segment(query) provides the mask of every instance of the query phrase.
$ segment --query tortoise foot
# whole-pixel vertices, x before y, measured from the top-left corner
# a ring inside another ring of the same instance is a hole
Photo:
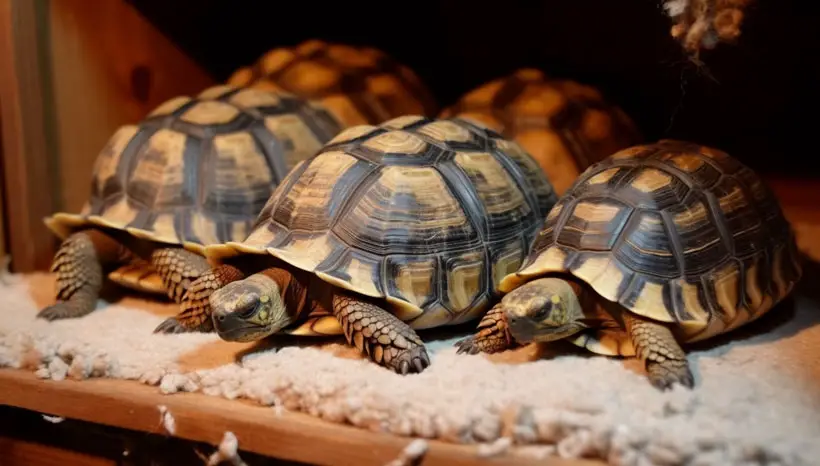
[[[454,345],[457,349],[457,354],[477,354],[483,351],[481,347],[482,340],[478,339],[478,335],[472,335],[454,343]]]
[[[51,305],[41,310],[37,315],[37,317],[48,321],[52,321],[73,318],[81,317],[90,313],[93,309],[86,309],[79,307],[70,301],[68,302],[62,302]]]
[[[182,325],[182,323],[175,317],[171,317],[162,322],[161,324],[156,327],[153,333],[172,334],[203,332],[207,332],[209,329],[201,328],[190,328]]]
[[[457,354],[462,354],[495,353],[516,347],[518,344],[511,338],[507,324],[506,318],[501,307],[495,307],[488,312],[481,320],[478,325],[478,332],[457,342],[453,345],[457,348]]]
[[[652,385],[661,390],[666,390],[671,389],[674,384],[679,384],[690,389],[694,387],[694,378],[685,360],[668,360],[661,362],[647,361],[646,368],[649,380]]]
[[[399,374],[406,375],[410,373],[420,373],[430,365],[430,359],[424,346],[414,346],[410,348],[402,351],[390,361],[390,367]]]

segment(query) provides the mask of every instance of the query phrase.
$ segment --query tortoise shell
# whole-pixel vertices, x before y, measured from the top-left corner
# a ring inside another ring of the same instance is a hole
[[[461,323],[480,316],[497,292],[497,283],[502,277],[518,269],[545,215],[558,199],[549,182],[536,163],[520,146],[489,130],[460,119],[431,119],[419,116],[403,116],[376,126],[363,125],[346,129],[311,158],[299,164],[273,194],[246,241],[209,246],[204,254],[215,263],[240,253],[268,253],[297,268],[309,271],[331,284],[371,297],[384,298],[398,317],[417,329]],[[306,331],[303,324],[301,334],[336,334],[342,331],[336,319],[327,319],[325,328]]]
[[[183,245],[187,249],[201,253],[205,244],[244,239],[275,187],[298,162],[311,156],[343,128],[321,105],[282,92],[278,93],[220,85],[206,89],[196,97],[179,96],[164,102],[138,123],[121,126],[105,145],[94,164],[90,196],[80,214],[58,213],[46,219],[46,225],[63,240],[77,228],[93,225],[127,231],[137,237],[164,243]]]
[[[640,145],[617,152],[607,159],[588,168],[549,213],[521,270],[504,278],[499,288],[506,293],[530,278],[552,272],[569,273],[587,283],[600,296],[640,315],[660,321],[674,323],[685,341],[697,341],[728,331],[760,317],[790,293],[802,274],[793,232],[773,194],[752,170],[722,151],[682,141],[662,140],[654,144]]]
[[[237,86],[248,86],[266,89],[281,89],[307,98],[319,100],[338,116],[348,126],[363,124],[377,124],[391,118],[409,114],[434,115],[437,110],[432,94],[412,70],[373,47],[356,47],[344,44],[333,44],[318,40],[308,40],[292,48],[275,48],[266,53],[251,66],[240,68],[229,77],[228,83]]]
[[[562,195],[584,169],[617,151],[642,142],[642,137],[635,125],[621,109],[605,100],[597,89],[573,81],[547,78],[540,70],[523,68],[509,76],[491,81],[466,94],[457,103],[441,112],[442,117],[457,116],[481,121],[503,135],[521,144],[539,163],[550,179],[558,195]]]

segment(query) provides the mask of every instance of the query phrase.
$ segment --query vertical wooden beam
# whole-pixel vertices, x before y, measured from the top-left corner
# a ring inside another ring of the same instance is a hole
[[[43,45],[40,36],[42,25],[37,18],[45,4],[39,0],[0,0],[0,103],[2,115],[3,173],[5,183],[6,215],[13,269],[17,272],[48,268],[55,241],[50,232],[43,227],[42,218],[54,210],[54,180],[49,172],[49,162],[55,155],[48,152],[48,140],[54,135],[48,134],[42,80]]]

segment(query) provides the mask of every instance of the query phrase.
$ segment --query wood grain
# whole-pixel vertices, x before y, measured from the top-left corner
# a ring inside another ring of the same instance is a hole
[[[218,445],[225,431],[231,431],[237,436],[240,449],[278,458],[322,465],[382,465],[399,456],[401,451],[412,439],[327,422],[299,413],[285,412],[278,416],[273,409],[237,400],[230,400],[193,393],[164,396],[156,388],[129,381],[106,379],[51,381],[37,379],[33,373],[12,369],[1,369],[0,374],[0,404],[35,410],[48,414],[89,421],[101,424],[153,433],[163,434],[158,407],[165,404],[175,420],[177,437]],[[553,459],[536,460],[514,452],[489,459],[477,457],[475,446],[449,444],[438,441],[428,441],[429,448],[421,465],[426,466],[461,466],[481,464],[503,465],[592,466],[604,464],[598,461]]]
[[[9,252],[14,257],[13,267],[20,272],[48,268],[54,240],[51,234],[44,228],[41,219],[54,209],[54,192],[46,188],[54,184],[49,168],[49,150],[47,142],[52,137],[48,134],[42,89],[43,79],[39,58],[43,40],[39,37],[38,10],[40,3],[23,0],[0,0],[0,119],[2,126],[3,159],[2,163],[6,195],[8,200],[5,221],[9,228]]]

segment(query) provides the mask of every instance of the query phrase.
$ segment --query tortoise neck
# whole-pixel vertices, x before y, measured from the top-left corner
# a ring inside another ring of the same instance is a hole
[[[295,321],[299,317],[306,307],[308,287],[305,281],[307,273],[300,270],[293,270],[277,267],[271,267],[260,272],[275,282],[278,286],[281,302],[285,305],[288,316],[293,316]]]
[[[562,277],[570,286],[578,299],[582,312],[588,317],[598,316],[597,303],[594,293],[587,284],[580,279],[571,275],[567,275]]]

